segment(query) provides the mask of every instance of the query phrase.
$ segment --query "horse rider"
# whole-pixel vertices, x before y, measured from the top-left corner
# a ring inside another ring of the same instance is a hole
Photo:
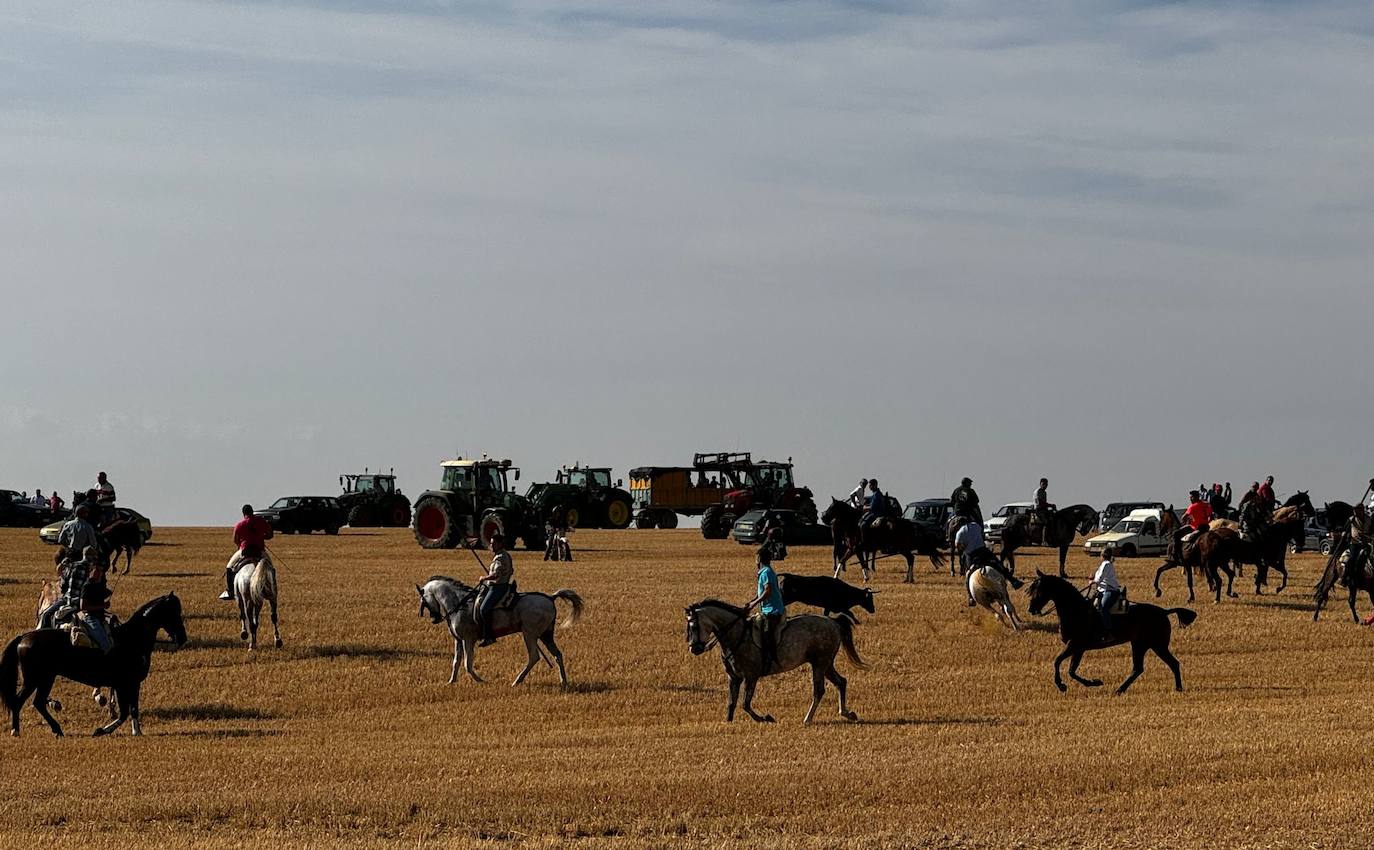
[[[266,551],[265,541],[274,537],[274,532],[269,523],[261,517],[255,515],[251,504],[244,504],[241,509],[242,517],[235,526],[233,532],[233,540],[237,548],[227,565],[225,571],[225,589],[218,598],[227,602],[234,599],[234,582],[237,571],[248,563],[258,563],[264,558]]]
[[[115,511],[116,495],[115,489],[104,471],[100,471],[97,477],[97,484],[95,488],[95,501],[102,514],[101,524],[107,524],[113,521],[116,517]]]
[[[776,561],[786,560],[788,554],[784,534],[784,528],[780,519],[774,515],[765,520],[763,535],[763,548],[768,549],[770,554],[771,560]]]
[[[1190,503],[1184,514],[1186,524],[1185,528],[1180,530],[1180,534],[1187,535],[1182,538],[1182,545],[1179,551],[1181,557],[1183,550],[1203,532],[1207,530],[1212,517],[1211,507],[1202,497],[1200,491],[1194,490],[1189,493]]]
[[[1112,613],[1122,596],[1122,590],[1114,566],[1115,548],[1109,545],[1103,549],[1103,559],[1092,578],[1091,587],[1096,593],[1096,604],[1102,619],[1102,639],[1109,642],[1112,638]]]
[[[73,518],[64,523],[58,535],[58,545],[69,553],[84,553],[89,547],[99,551],[99,539],[97,530],[88,519],[95,507],[84,503],[77,506]]]
[[[570,529],[568,518],[568,509],[564,504],[558,503],[550,510],[546,532],[547,540],[544,561],[573,561],[566,535]]]
[[[42,628],[53,628],[68,615],[81,610],[83,597],[87,585],[96,577],[103,583],[103,571],[100,566],[98,549],[93,546],[87,546],[81,551],[81,557],[65,560],[59,568],[60,573],[59,598],[39,615],[39,623]]]
[[[966,517],[981,524],[984,522],[979,502],[979,498],[972,486],[972,478],[964,477],[961,481],[960,486],[953,491],[950,498],[952,510],[955,516]]]
[[[763,546],[757,552],[757,596],[745,606],[746,614],[757,607],[760,613],[752,616],[760,632],[762,640],[762,659],[761,669],[766,673],[776,660],[778,643],[786,617],[786,610],[777,576],[772,566],[772,553],[769,546]]]
[[[490,619],[492,612],[511,590],[513,581],[513,563],[510,553],[506,550],[504,534],[498,532],[491,536],[489,548],[493,556],[486,574],[477,581],[480,597],[477,608],[477,622],[480,638],[479,646],[484,647],[495,643],[495,638],[491,632]]]
[[[1258,498],[1258,493],[1260,485],[1256,480],[1251,486],[1245,495],[1241,499],[1237,509],[1243,510],[1250,503]]]
[[[879,484],[877,478],[870,478],[868,482],[870,493],[867,498],[865,511],[860,520],[860,527],[863,528],[886,515],[888,507],[885,496],[879,488]]]
[[[105,581],[105,572],[102,565],[95,564],[81,592],[76,622],[85,632],[102,652],[107,653],[113,648],[113,642],[107,620],[109,608],[109,601],[112,594]]]
[[[1052,519],[1047,493],[1048,479],[1042,477],[1039,481],[1039,485],[1034,494],[1033,501],[1033,512],[1041,524],[1043,529],[1049,529]]]
[[[1005,568],[998,557],[986,546],[982,523],[975,519],[965,516],[961,516],[955,521],[960,525],[954,537],[955,552],[965,558],[966,572],[975,568],[988,567],[996,573],[1014,589],[1018,589],[1024,584]],[[968,600],[970,608],[976,604],[966,582],[965,589],[969,593]]]
[[[1212,486],[1207,498],[1214,517],[1219,518],[1227,518],[1228,510],[1228,498],[1224,496],[1221,484],[1215,482]]]
[[[1266,509],[1271,512],[1277,503],[1275,493],[1273,488],[1274,480],[1274,475],[1268,475],[1257,491],[1257,497]]]
[[[1371,541],[1374,541],[1374,522],[1366,505],[1362,502],[1355,505],[1348,525],[1349,545],[1345,553],[1341,555],[1342,573],[1341,582],[1344,586],[1359,588],[1365,584],[1363,573],[1367,567],[1371,549]],[[1370,487],[1374,487],[1373,480]]]
[[[857,508],[865,507],[865,494],[869,482],[867,478],[861,478],[857,487],[853,489],[847,497],[847,500],[852,507]]]

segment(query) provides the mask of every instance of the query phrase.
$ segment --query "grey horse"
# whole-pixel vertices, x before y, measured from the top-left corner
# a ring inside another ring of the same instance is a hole
[[[839,695],[839,715],[848,720],[858,720],[857,715],[846,707],[847,680],[835,669],[835,659],[841,647],[855,667],[866,668],[854,645],[850,620],[816,615],[804,615],[788,619],[778,641],[776,657],[769,670],[763,669],[761,648],[756,639],[756,633],[745,609],[716,600],[707,599],[686,608],[688,646],[693,655],[703,654],[718,643],[729,682],[729,697],[726,721],[732,721],[742,683],[744,687],[743,710],[756,722],[774,722],[772,715],[759,715],[752,708],[752,697],[759,678],[789,671],[810,662],[813,682],[813,698],[803,722],[809,725],[824,694],[827,679],[837,688]]]
[[[256,561],[251,561],[238,568],[234,580],[234,592],[241,619],[241,639],[249,641],[249,652],[257,649],[257,634],[264,600],[270,605],[270,618],[274,633],[274,644],[279,649],[283,644],[278,625],[278,598],[276,572],[269,556],[265,553]]]
[[[561,589],[553,593],[518,593],[514,605],[498,607],[492,614],[491,631],[498,638],[518,632],[524,637],[529,661],[511,685],[519,685],[542,658],[539,642],[543,642],[557,663],[561,683],[566,686],[568,681],[562,653],[554,640],[554,626],[557,619],[556,599],[571,603],[571,611],[560,627],[569,627],[580,619],[584,605],[582,598],[572,589]],[[420,615],[429,615],[433,623],[446,622],[454,641],[454,656],[449,685],[456,681],[461,661],[468,675],[476,682],[484,681],[473,670],[473,661],[479,633],[471,602],[476,589],[449,577],[433,575],[423,586],[415,585],[420,601]]]

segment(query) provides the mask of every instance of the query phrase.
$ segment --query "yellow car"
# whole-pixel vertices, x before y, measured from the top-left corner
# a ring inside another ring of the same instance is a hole
[[[136,521],[142,535],[142,540],[145,545],[153,535],[153,528],[150,520],[138,512],[128,508],[116,507],[115,510],[121,519],[132,519]],[[56,545],[62,527],[67,520],[61,520],[45,526],[39,531],[40,540],[49,544]]]

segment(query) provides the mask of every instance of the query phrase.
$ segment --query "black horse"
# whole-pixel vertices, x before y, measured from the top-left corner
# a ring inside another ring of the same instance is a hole
[[[1120,696],[1143,671],[1145,651],[1152,651],[1173,671],[1176,691],[1183,691],[1179,663],[1169,650],[1171,631],[1168,615],[1176,615],[1181,626],[1186,627],[1196,619],[1196,612],[1186,608],[1164,609],[1150,604],[1130,603],[1123,614],[1114,615],[1112,638],[1104,642],[1101,631],[1102,625],[1099,612],[1070,582],[1058,577],[1047,575],[1037,570],[1037,576],[1028,587],[1029,611],[1039,617],[1048,604],[1053,604],[1060,624],[1060,637],[1066,648],[1054,661],[1055,686],[1062,692],[1068,690],[1060,675],[1061,662],[1070,658],[1069,676],[1089,688],[1102,685],[1102,681],[1082,679],[1076,672],[1084,653],[1130,642],[1132,650],[1133,670],[1116,692]]]
[[[39,629],[20,634],[7,645],[0,657],[0,695],[10,712],[12,735],[18,737],[20,730],[20,711],[32,694],[36,709],[57,737],[63,735],[62,728],[48,711],[50,693],[58,675],[93,687],[110,687],[118,700],[119,715],[116,719],[94,731],[97,736],[112,733],[132,715],[134,735],[142,734],[139,716],[139,690],[150,669],[152,651],[158,631],[165,631],[179,647],[187,641],[180,600],[173,592],[145,603],[132,614],[129,619],[112,630],[113,647],[108,654],[97,649],[74,646],[67,632],[57,629]],[[19,690],[19,677],[22,671],[23,689]]]
[[[1052,512],[1048,523],[1043,526],[1042,544],[1058,549],[1059,577],[1066,577],[1065,566],[1068,552],[1078,534],[1086,534],[1092,531],[1098,520],[1098,512],[1087,504],[1078,504]],[[1011,571],[1015,570],[1015,551],[1031,541],[1031,514],[1019,514],[1010,518],[1002,528],[1000,557]]]
[[[93,518],[92,523],[96,528],[101,557],[113,572],[120,554],[125,555],[125,565],[122,574],[127,574],[131,567],[133,556],[139,552],[143,544],[143,537],[136,521],[132,519],[123,519],[116,515],[112,517]],[[81,492],[73,491],[73,512],[79,504],[88,503],[91,509],[97,510],[94,491]],[[73,553],[74,557],[80,557],[81,553]]]
[[[835,568],[834,577],[838,578],[851,556],[857,555],[865,582],[880,552],[886,555],[903,555],[907,565],[905,583],[914,583],[914,553],[928,558],[934,567],[944,566],[944,560],[940,551],[941,537],[925,526],[902,517],[887,517],[860,529],[861,510],[845,502],[832,498],[831,504],[821,516],[821,522],[831,527]]]

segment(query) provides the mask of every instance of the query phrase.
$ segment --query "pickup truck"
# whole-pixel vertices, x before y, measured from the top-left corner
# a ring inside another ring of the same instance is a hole
[[[1110,544],[1122,558],[1164,553],[1170,543],[1169,538],[1160,534],[1160,521],[1163,510],[1150,508],[1133,510],[1108,531],[1087,540],[1084,545],[1085,551],[1092,556],[1100,556],[1104,548]]]

